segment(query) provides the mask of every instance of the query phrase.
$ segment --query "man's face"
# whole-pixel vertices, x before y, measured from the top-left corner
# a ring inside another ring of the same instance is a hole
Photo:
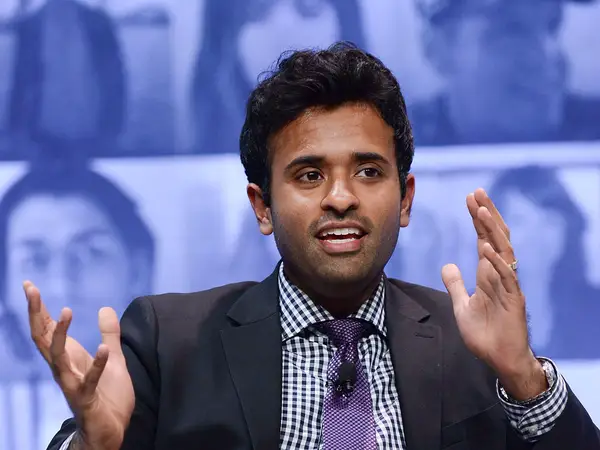
[[[40,196],[29,198],[16,207],[8,221],[7,234],[7,300],[12,309],[20,316],[22,330],[28,330],[27,310],[21,285],[24,280],[29,279],[39,287],[44,301],[53,317],[57,319],[62,307],[70,307],[73,311],[73,319],[69,333],[77,339],[90,351],[94,352],[99,342],[99,334],[97,330],[97,311],[104,306],[110,306],[120,312],[130,299],[136,284],[131,259],[116,230],[106,215],[90,201],[80,196]]]
[[[271,142],[271,208],[266,210],[267,220],[261,223],[261,231],[267,235],[273,230],[276,242],[287,269],[314,283],[322,282],[329,286],[342,285],[360,285],[370,281],[382,271],[396,246],[399,228],[408,224],[408,212],[414,191],[413,175],[409,177],[406,199],[401,203],[401,192],[392,131],[373,107],[361,105],[346,105],[330,111],[310,110],[276,134]],[[262,207],[254,202],[258,217],[263,215]]]
[[[442,39],[438,51],[437,60],[446,60],[442,72],[448,84],[447,94],[450,98],[452,121],[463,134],[486,140],[534,140],[550,134],[560,123],[565,82],[564,63],[557,36],[552,24],[559,22],[561,3],[544,0],[501,0],[496,6],[477,11],[467,12],[448,25],[447,31],[451,37]]]

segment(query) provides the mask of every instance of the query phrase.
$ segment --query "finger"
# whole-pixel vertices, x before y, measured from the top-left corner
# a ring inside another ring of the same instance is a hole
[[[479,187],[474,193],[474,197],[479,206],[483,206],[488,209],[493,219],[498,225],[507,238],[510,239],[510,231],[504,220],[491,198],[487,194],[485,190]]]
[[[476,232],[479,239],[486,239],[487,232],[484,226],[481,221],[478,217],[478,212],[479,206],[477,202],[473,193],[472,193],[467,196],[466,202],[468,210],[472,218],[473,224]]]
[[[478,217],[485,227],[487,235],[487,240],[493,247],[495,251],[499,253],[507,264],[514,262],[514,251],[506,233],[502,230],[500,226],[494,219],[490,211],[486,207],[480,206],[478,212]]]
[[[31,337],[38,349],[48,361],[49,349],[56,323],[51,317],[41,299],[40,292],[34,284],[29,281],[24,281],[23,287],[28,303],[28,313]]]
[[[485,257],[492,265],[499,276],[503,288],[510,294],[519,294],[520,290],[516,274],[506,262],[494,249],[489,243],[485,243],[483,247],[483,253]]]
[[[106,344],[112,353],[118,355],[122,354],[120,338],[120,327],[118,318],[116,312],[111,308],[105,307],[100,309],[98,314],[99,320],[99,326],[102,337],[102,343]]]
[[[104,343],[99,345],[98,349],[91,366],[84,378],[82,389],[82,393],[84,401],[92,397],[96,389],[101,376],[107,363],[109,357],[110,351],[109,347]]]
[[[68,308],[64,308],[60,314],[59,320],[56,325],[53,334],[49,350],[50,362],[53,373],[57,376],[69,370],[69,360],[65,350],[65,345],[67,336],[67,332],[72,319],[72,311]]]
[[[455,312],[463,308],[467,304],[470,297],[465,287],[461,273],[457,266],[453,264],[447,264],[442,269],[442,279],[447,290],[453,302]]]
[[[494,302],[502,298],[505,291],[502,285],[500,277],[491,263],[485,256],[483,253],[483,245],[482,247],[481,254],[481,259],[478,266],[477,277],[477,288],[486,295],[490,301]]]

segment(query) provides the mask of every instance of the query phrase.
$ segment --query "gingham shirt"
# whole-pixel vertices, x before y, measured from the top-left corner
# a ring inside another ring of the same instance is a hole
[[[334,318],[324,308],[311,301],[308,296],[286,279],[281,263],[279,271],[279,283],[283,354],[282,363],[282,412],[280,434],[280,449],[322,449],[321,429],[323,408],[327,385],[327,366],[335,351],[326,335],[316,330],[313,325]],[[385,324],[385,285],[383,278],[372,297],[364,303],[353,317],[367,321],[374,325],[378,332],[361,339],[358,346],[359,357],[365,369],[370,388],[377,431],[377,443],[380,450],[405,450],[406,446],[399,399],[395,384],[395,378],[390,351],[386,343],[387,331]],[[510,422],[525,441],[534,442],[543,434],[551,430],[567,403],[567,391],[564,379],[557,374],[556,368],[550,360],[543,360],[553,372],[556,380],[548,391],[540,396],[538,400],[522,405],[510,401],[501,387],[497,386],[498,395]]]
[[[322,449],[321,429],[323,404],[327,386],[327,366],[335,350],[326,336],[312,326],[334,318],[325,309],[311,301],[308,296],[286,279],[281,263],[278,276],[282,332],[282,412],[280,432],[280,449]],[[378,450],[406,450],[406,445],[398,395],[390,352],[386,342],[387,332],[385,324],[385,285],[383,278],[373,295],[352,317],[367,321],[374,325],[378,332],[361,339],[358,346],[360,360],[365,368],[370,387],[376,425]],[[550,431],[566,406],[568,395],[565,381],[551,361],[541,358],[546,367],[552,372],[554,381],[549,390],[530,403],[520,404],[511,401],[501,387],[497,384],[497,392],[510,422],[524,440],[534,442],[542,435]],[[59,450],[67,450],[74,434],[64,441]]]

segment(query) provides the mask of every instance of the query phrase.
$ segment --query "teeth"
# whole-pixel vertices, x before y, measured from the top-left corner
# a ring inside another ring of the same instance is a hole
[[[330,229],[325,231],[321,233],[321,236],[327,236],[334,235],[339,236],[352,235],[356,235],[360,236],[363,234],[360,229],[354,228],[340,228],[336,229]]]
[[[346,238],[342,239],[339,239],[331,240],[331,242],[336,242],[334,243],[341,244],[351,242],[355,240],[355,238]]]

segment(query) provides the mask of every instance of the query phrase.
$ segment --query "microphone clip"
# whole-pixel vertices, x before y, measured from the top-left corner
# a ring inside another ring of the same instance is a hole
[[[336,392],[340,395],[348,395],[354,390],[355,384],[348,380],[344,380],[346,381],[340,382],[338,381],[335,386]]]
[[[335,390],[339,395],[346,396],[352,393],[355,388],[357,375],[356,372],[356,365],[351,362],[343,362],[340,366],[338,372],[338,377],[334,384]]]

